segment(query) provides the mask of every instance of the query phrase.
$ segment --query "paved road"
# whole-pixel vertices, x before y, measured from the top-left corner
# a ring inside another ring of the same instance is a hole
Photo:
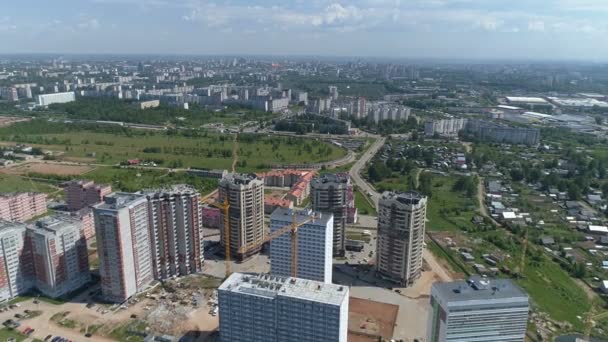
[[[360,172],[368,163],[381,148],[385,143],[386,139],[387,138],[383,137],[376,140],[372,145],[360,158],[353,166],[349,172],[350,176],[358,187],[366,194],[368,194],[374,204],[377,206],[380,196],[380,194],[368,183],[361,177]]]

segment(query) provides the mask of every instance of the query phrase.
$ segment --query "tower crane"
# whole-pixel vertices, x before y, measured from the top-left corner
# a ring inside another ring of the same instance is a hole
[[[209,204],[223,211],[224,221],[224,225],[225,257],[225,273],[226,279],[231,273],[231,268],[230,261],[231,263],[230,246],[230,230],[229,211],[230,205],[227,197],[225,197],[223,203],[213,202]]]
[[[298,222],[295,210],[293,210],[292,219],[292,223],[288,225],[281,227],[268,235],[259,242],[252,243],[244,246],[241,246],[238,251],[243,254],[260,247],[265,243],[269,242],[287,233],[291,233],[291,277],[297,277],[298,253],[298,228],[318,218],[315,214],[308,215],[303,221]]]

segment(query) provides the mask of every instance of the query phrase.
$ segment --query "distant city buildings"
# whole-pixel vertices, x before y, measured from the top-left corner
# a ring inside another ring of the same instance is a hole
[[[182,276],[201,272],[204,261],[204,251],[202,217],[202,209],[200,201],[200,194],[194,188],[184,185],[153,191],[147,193],[150,227],[149,227],[152,250],[152,258],[155,279],[166,279],[176,276]]]
[[[311,183],[311,207],[315,212],[330,213],[334,215],[333,240],[333,256],[340,256],[345,254],[345,247],[346,225],[349,220],[349,213],[356,215],[356,211],[351,210],[354,206],[354,200],[353,187],[349,174],[327,174],[313,179]]]
[[[411,113],[411,109],[405,106],[390,102],[379,101],[377,102],[367,102],[367,114],[368,120],[377,123],[388,120],[395,121],[405,121],[409,118]]]
[[[433,284],[431,292],[431,310],[429,314],[429,321],[427,341],[434,342],[478,341],[483,342],[524,342],[526,338],[527,323],[530,306],[528,296],[516,285],[509,279],[491,279],[474,276],[467,281],[458,281]]]
[[[459,132],[464,129],[467,121],[467,119],[463,118],[448,118],[450,119],[432,120],[425,122],[425,136],[433,136],[436,134],[443,137],[458,137]]]
[[[234,273],[218,289],[220,341],[245,342],[266,342],[271,341],[292,342],[316,342],[320,341],[347,342],[349,291],[348,287],[295,278],[280,277],[268,275]]]
[[[140,102],[137,104],[140,110],[150,109],[152,108],[156,108],[160,106],[160,100],[151,100],[147,101],[144,101]]]
[[[533,146],[540,144],[540,130],[536,128],[522,127],[511,127],[506,125],[491,121],[461,118],[448,118],[450,119],[432,120],[425,122],[425,136],[432,136],[436,134],[443,137],[458,137],[462,131],[480,140],[502,143],[517,144],[521,144]]]
[[[110,185],[96,184],[92,181],[79,180],[79,181],[74,180],[67,183],[64,188],[66,196],[66,202],[68,210],[72,211],[76,211],[103,201],[103,197],[112,193],[112,189]]]
[[[333,214],[319,214],[307,209],[298,211],[292,209],[278,208],[271,214],[270,225],[271,233],[291,225],[295,218],[295,222],[302,223],[309,218],[309,222],[298,228],[297,237],[298,241],[297,254],[297,268],[296,277],[328,283],[332,283],[332,267],[333,231]],[[270,241],[270,263],[272,275],[287,277],[291,275],[292,246],[290,232]],[[317,217],[310,221],[311,216]]]
[[[122,302],[145,289],[154,279],[151,241],[149,227],[148,205],[146,197],[141,195],[122,193],[115,193],[105,197],[103,203],[94,206],[95,224],[99,258],[102,294],[106,299],[116,302]]]
[[[72,90],[68,92],[47,94],[36,95],[36,101],[38,106],[48,106],[53,104],[64,103],[72,102],[76,100],[75,94]]]
[[[38,216],[43,215],[47,212],[46,201],[47,197],[44,193],[21,192],[19,193],[6,193],[0,194],[0,220],[15,222],[24,222]]]
[[[416,192],[397,193],[385,192],[379,202],[378,207],[378,229],[376,259],[376,265],[379,275],[403,286],[411,286],[420,276],[422,272],[427,201],[426,197]]]
[[[218,199],[219,203],[224,203],[226,200],[230,206],[229,211],[230,238],[228,242],[224,233],[224,229],[220,229],[222,246],[229,244],[231,251],[231,256],[241,260],[246,258],[260,251],[265,236],[264,227],[264,182],[257,178],[255,174],[229,174],[221,180],[219,186],[219,195]],[[224,214],[222,210],[220,213],[220,222],[224,222]]]

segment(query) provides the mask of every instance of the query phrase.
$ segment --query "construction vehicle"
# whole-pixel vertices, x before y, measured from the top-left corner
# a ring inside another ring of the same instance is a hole
[[[308,215],[302,222],[297,222],[297,215],[295,211],[293,211],[292,222],[291,224],[278,229],[266,236],[262,241],[239,247],[239,253],[244,254],[252,250],[260,248],[263,244],[271,241],[289,232],[291,233],[291,277],[297,277],[298,253],[298,228],[316,219],[317,215]]]

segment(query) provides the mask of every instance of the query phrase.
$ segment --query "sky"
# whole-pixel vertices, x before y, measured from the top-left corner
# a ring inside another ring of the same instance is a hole
[[[0,53],[164,54],[239,55],[285,55],[465,59],[581,60],[608,61],[608,0],[292,0],[222,0],[0,0]]]

